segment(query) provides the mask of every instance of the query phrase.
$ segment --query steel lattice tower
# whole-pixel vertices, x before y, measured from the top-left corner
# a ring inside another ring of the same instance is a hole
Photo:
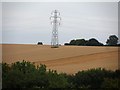
[[[58,36],[58,27],[60,24],[61,17],[60,16],[60,12],[59,12],[56,10],[54,10],[51,14],[50,21],[51,19],[51,23],[53,27],[51,28],[53,29],[52,32],[51,45],[52,48],[58,48],[59,47]]]

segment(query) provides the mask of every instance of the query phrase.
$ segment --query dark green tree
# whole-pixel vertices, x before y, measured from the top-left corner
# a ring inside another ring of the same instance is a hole
[[[43,45],[43,43],[42,42],[38,42],[37,45]]]
[[[68,43],[64,43],[64,45],[71,45]]]
[[[91,39],[90,38],[86,44],[86,46],[103,46],[103,44],[99,42],[99,41],[94,38]]]
[[[107,38],[106,44],[110,46],[112,46],[117,45],[118,41],[118,37],[116,35],[112,35],[108,37],[110,38],[108,40]]]
[[[65,45],[71,45],[84,46],[103,46],[103,44],[99,42],[99,41],[94,38],[88,40],[82,39],[71,40],[70,43],[65,43]]]
[[[70,45],[76,45],[76,40],[71,40],[70,43]]]
[[[84,46],[86,43],[85,39],[77,39],[76,41],[76,45],[81,46],[79,45]]]

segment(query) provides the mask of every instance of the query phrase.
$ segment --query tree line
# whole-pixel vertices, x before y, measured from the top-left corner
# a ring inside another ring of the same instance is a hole
[[[105,45],[97,40],[98,39],[92,38],[88,40],[82,39],[80,39],[72,40],[68,43],[63,44],[66,45],[71,45],[84,46],[119,46],[120,44],[118,44],[118,37],[115,35],[110,35],[106,42],[106,45]]]
[[[2,85],[3,89],[8,88],[46,88],[46,90],[49,90],[49,88],[59,88],[68,90],[68,88],[74,90],[80,88],[106,88],[110,89],[111,88],[115,89],[115,90],[119,88],[118,83],[120,80],[120,70],[113,71],[102,69],[100,68],[80,71],[74,74],[70,75],[69,75],[65,73],[57,73],[57,71],[53,70],[47,70],[45,65],[40,64],[39,66],[35,66],[34,64],[23,60],[22,62],[16,62],[10,65],[6,63],[2,63]]]

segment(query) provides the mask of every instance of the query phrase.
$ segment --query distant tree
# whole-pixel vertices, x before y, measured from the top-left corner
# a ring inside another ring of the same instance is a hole
[[[70,45],[76,45],[76,40],[71,40],[70,43]]]
[[[112,35],[108,37],[110,38],[108,40],[107,38],[106,44],[110,46],[112,46],[117,45],[118,41],[118,37],[116,35]]]
[[[99,41],[94,38],[91,39],[90,38],[86,44],[86,46],[103,46],[103,44],[99,42],[97,42]]]
[[[38,42],[37,45],[43,45],[43,43],[42,42]]]
[[[84,46],[86,43],[85,39],[77,39],[76,41],[76,45],[80,45]]]
[[[65,43],[64,45],[71,45],[69,43]]]
[[[86,43],[85,39],[78,39],[74,40],[71,40],[69,44],[67,43],[64,44],[66,45],[75,45],[80,46],[80,45],[84,46]]]
[[[117,45],[120,46],[120,44]]]
[[[71,40],[70,43],[65,43],[65,45],[71,45],[84,46],[103,46],[103,44],[99,42],[99,41],[94,38],[88,40],[82,39]]]

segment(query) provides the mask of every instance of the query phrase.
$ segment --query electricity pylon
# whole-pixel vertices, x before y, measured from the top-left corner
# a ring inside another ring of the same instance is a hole
[[[50,21],[51,19],[52,29],[53,29],[52,32],[51,44],[51,48],[58,48],[59,47],[58,34],[58,27],[60,24],[61,17],[60,16],[60,12],[57,11],[59,10],[54,10],[51,14]]]

